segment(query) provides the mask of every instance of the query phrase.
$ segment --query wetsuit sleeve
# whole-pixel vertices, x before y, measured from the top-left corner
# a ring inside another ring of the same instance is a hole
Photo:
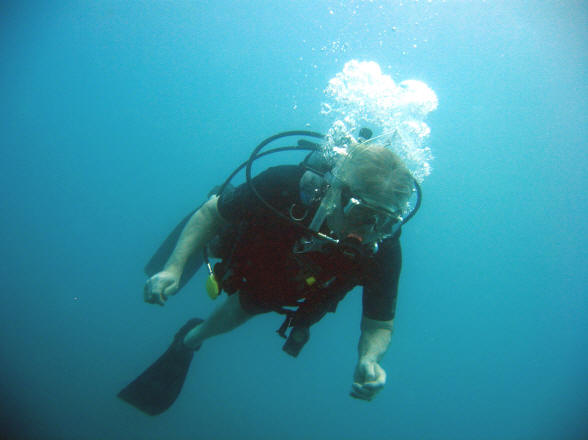
[[[375,320],[388,321],[394,319],[396,306],[398,286],[402,262],[402,258],[400,242],[397,235],[396,237],[386,240],[382,243],[378,252],[369,268],[363,287],[363,314],[367,317]]]
[[[245,183],[235,188],[226,189],[219,198],[217,205],[218,210],[222,218],[231,223],[237,223],[249,213],[248,207],[251,206],[253,194]]]
[[[265,200],[277,209],[282,210],[290,204],[292,199],[298,199],[298,183],[301,174],[299,166],[279,166],[269,168],[252,179],[257,190]],[[217,205],[220,215],[226,220],[232,223],[237,223],[244,219],[266,215],[272,215],[253,193],[246,182],[233,189],[225,191],[220,197]]]

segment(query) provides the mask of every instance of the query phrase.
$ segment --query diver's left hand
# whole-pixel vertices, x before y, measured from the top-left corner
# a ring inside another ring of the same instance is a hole
[[[378,392],[382,390],[386,382],[386,372],[377,362],[368,360],[360,360],[356,368],[354,376],[354,381],[350,395],[355,398],[363,400],[370,401],[376,396]]]

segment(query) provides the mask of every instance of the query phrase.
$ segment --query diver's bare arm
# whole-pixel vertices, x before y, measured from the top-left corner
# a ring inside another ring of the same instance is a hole
[[[192,253],[196,252],[200,252],[205,245],[218,233],[220,228],[225,224],[225,221],[220,215],[217,208],[218,196],[213,196],[194,213],[184,228],[180,236],[173,252],[166,264],[164,270],[175,273],[179,277],[182,273],[187,260]]]
[[[359,353],[359,359],[355,370],[352,388],[350,395],[355,398],[370,401],[382,390],[386,382],[386,373],[379,363],[389,346],[392,332],[393,320],[387,321],[379,321],[368,318],[364,315],[362,319],[361,328],[361,335],[358,349]]]
[[[358,348],[360,361],[367,361],[379,363],[386,352],[390,344],[393,327],[393,320],[385,321],[373,320],[363,315],[361,325],[361,335]]]

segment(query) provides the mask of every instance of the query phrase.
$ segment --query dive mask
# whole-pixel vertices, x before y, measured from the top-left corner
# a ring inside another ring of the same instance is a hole
[[[352,193],[348,187],[343,187],[340,192],[340,200],[339,207],[333,211],[327,218],[327,223],[334,233],[342,238],[354,237],[363,243],[371,245],[381,240],[394,234],[397,230],[396,225],[400,224],[401,220],[400,213],[387,208],[375,203],[364,197]]]

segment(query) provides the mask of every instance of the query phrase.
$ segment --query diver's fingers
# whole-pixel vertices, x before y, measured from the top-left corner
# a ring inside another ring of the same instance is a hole
[[[166,298],[169,296],[175,295],[178,289],[177,284],[175,281],[169,280],[167,280],[171,282],[166,286],[163,288],[162,293]]]
[[[363,384],[363,388],[365,392],[369,394],[374,395],[383,389],[385,383],[381,381],[378,381],[374,382],[368,382]]]
[[[370,362],[362,363],[360,369],[362,370],[363,380],[354,380],[357,382],[364,384],[381,384],[381,386],[384,386],[386,382],[386,373],[384,369],[376,362]]]
[[[356,379],[352,385],[352,390],[350,394],[352,397],[368,401],[370,401],[375,397],[377,393],[381,391],[385,385],[386,381],[386,372],[377,362],[369,362],[361,365],[359,376],[363,376],[366,380],[358,380]]]
[[[375,363],[374,366],[374,376],[373,380],[369,380],[365,382],[368,383],[372,383],[379,386],[383,387],[385,385],[387,377],[385,370],[377,363]]]
[[[362,400],[371,401],[375,397],[377,393],[383,389],[385,383],[379,382],[370,382],[361,384],[356,382],[352,384],[352,390],[350,394],[352,397],[357,398]]]
[[[151,304],[155,304],[161,306],[163,306],[165,300],[159,295],[152,295],[148,297],[146,297],[144,298],[144,302]]]
[[[367,401],[371,401],[373,397],[372,393],[371,393],[366,389],[365,389],[363,385],[356,382],[352,384],[352,391],[350,392],[350,396],[354,398]]]
[[[354,382],[361,384],[377,380],[377,372],[375,368],[377,363],[373,361],[361,361],[357,366],[355,371],[354,378]]]
[[[157,304],[163,306],[165,301],[161,293],[156,291],[152,277],[145,282],[144,289],[144,302],[151,304]]]
[[[366,362],[366,363],[362,365],[364,366],[363,370],[364,374],[364,380],[361,382],[364,383],[371,382],[376,380],[377,378],[375,366],[378,365],[374,362]]]

